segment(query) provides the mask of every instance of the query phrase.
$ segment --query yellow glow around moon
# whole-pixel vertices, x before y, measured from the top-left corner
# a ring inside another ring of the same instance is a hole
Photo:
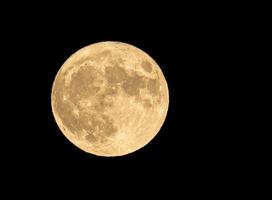
[[[69,57],[61,67],[56,76],[53,84],[51,96],[51,102],[53,114],[58,125],[63,133],[74,145],[87,152],[101,156],[119,156],[128,154],[137,150],[144,146],[152,140],[159,131],[166,117],[169,101],[169,97],[167,84],[161,69],[151,57],[141,50],[131,45],[119,42],[100,42],[84,47]]]

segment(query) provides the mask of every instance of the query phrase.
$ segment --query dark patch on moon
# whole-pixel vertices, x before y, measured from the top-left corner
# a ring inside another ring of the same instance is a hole
[[[76,105],[78,101],[83,98],[87,98],[91,96],[95,95],[99,92],[100,88],[99,86],[94,86],[93,84],[96,79],[98,72],[91,66],[82,66],[78,71],[73,74],[72,75],[70,84],[67,88],[67,92],[71,101]]]
[[[143,61],[141,64],[142,68],[147,72],[149,73],[152,72],[152,68],[150,62],[146,61]]]
[[[121,58],[118,58],[117,61],[117,63],[122,64],[124,64],[125,60]]]
[[[95,142],[99,140],[101,142],[106,141],[105,138],[113,136],[117,131],[117,127],[113,125],[113,120],[108,117],[107,115],[101,114],[93,114],[90,121],[91,125],[92,128],[97,130],[99,134],[98,133],[95,137],[93,133],[89,133],[85,138],[87,141],[91,142]]]
[[[107,104],[107,103],[104,98],[98,97],[97,98],[98,100],[96,104],[95,102],[94,109],[95,110],[98,112],[104,112],[106,110]]]
[[[97,137],[93,136],[95,135],[91,133],[91,134],[86,135],[85,138],[88,142],[92,143],[97,141]]]
[[[114,66],[110,67],[106,67],[105,70],[105,77],[110,84],[115,83],[119,83],[123,81],[127,78],[127,74],[125,70],[121,67],[117,66],[119,65],[117,64]]]
[[[160,83],[158,79],[148,79],[147,84],[147,88],[151,94],[157,96],[155,95],[159,95],[160,87]]]
[[[102,122],[100,127],[100,131],[101,130],[103,135],[106,136],[112,136],[113,134],[117,132],[117,128],[113,125],[113,120],[111,119],[106,115],[102,115]]]
[[[145,86],[145,84],[144,77],[139,75],[135,72],[135,73],[127,78],[122,85],[123,90],[129,95],[134,96],[138,96],[140,88],[144,88]]]
[[[149,99],[145,99],[143,100],[142,100],[144,108],[148,109],[148,108],[152,107],[152,104],[150,100]]]
[[[103,57],[110,56],[111,55],[111,51],[109,50],[105,50],[103,51],[97,55],[98,59],[99,57]]]

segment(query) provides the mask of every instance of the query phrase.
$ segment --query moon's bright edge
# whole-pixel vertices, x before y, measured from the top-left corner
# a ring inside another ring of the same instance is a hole
[[[158,64],[147,54],[138,48],[128,44],[119,42],[100,42],[84,47],[69,57],[61,67],[56,76],[53,84],[51,96],[51,102],[53,114],[57,124],[65,136],[75,145],[81,149],[89,153],[101,156],[119,156],[128,154],[137,150],[144,146],[152,140],[159,131],[166,117],[169,103],[169,94],[166,80]]]

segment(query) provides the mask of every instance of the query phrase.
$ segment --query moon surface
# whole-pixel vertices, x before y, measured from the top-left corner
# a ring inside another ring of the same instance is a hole
[[[58,126],[68,140],[78,147],[86,152],[100,156],[122,156],[133,152],[141,148],[151,141],[159,131],[166,118],[169,101],[169,94],[166,80],[158,64],[147,54],[138,48],[129,44],[118,42],[99,42],[85,47],[70,56],[61,67],[56,76],[53,85],[51,95],[51,104],[54,117]]]

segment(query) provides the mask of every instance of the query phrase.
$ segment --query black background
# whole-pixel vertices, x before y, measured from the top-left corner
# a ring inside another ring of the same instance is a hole
[[[228,161],[232,154],[232,148],[234,144],[228,142],[236,140],[229,130],[229,124],[234,122],[229,118],[232,100],[227,94],[232,78],[227,75],[235,71],[229,64],[229,58],[234,56],[233,37],[239,37],[239,33],[228,26],[236,26],[231,23],[231,19],[221,7],[214,9],[208,5],[162,5],[158,2],[156,6],[141,2],[130,2],[118,5],[106,3],[102,5],[94,4],[76,4],[54,5],[36,4],[20,5],[27,9],[21,9],[19,4],[10,12],[3,15],[3,47],[6,51],[2,54],[7,65],[3,69],[7,71],[8,80],[3,83],[4,101],[9,105],[7,115],[7,139],[2,140],[3,154],[7,160],[4,165],[10,168],[23,169],[27,169],[29,175],[47,173],[49,169],[65,171],[70,175],[83,172],[88,168],[92,176],[111,172],[119,174],[123,177],[138,174],[145,172],[153,177],[181,177],[186,178],[202,176],[206,177],[224,172],[225,176],[233,166]],[[98,157],[84,152],[73,145],[65,138],[59,129],[52,115],[50,98],[52,83],[57,72],[65,60],[73,53],[84,46],[101,41],[119,41],[129,43],[143,50],[156,60],[163,72],[168,83],[170,99],[169,109],[166,120],[159,133],[147,146],[127,156],[111,158]]]

